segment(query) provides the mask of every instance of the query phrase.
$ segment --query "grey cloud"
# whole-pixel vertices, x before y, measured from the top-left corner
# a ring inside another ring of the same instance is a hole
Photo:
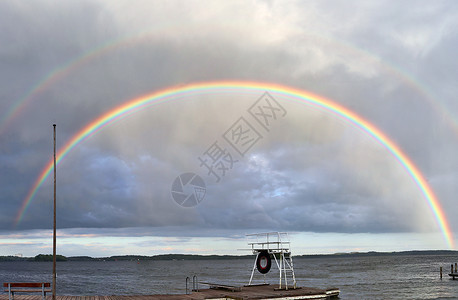
[[[51,155],[51,123],[58,123],[58,146],[62,145],[94,118],[126,101],[168,86],[208,80],[239,79],[275,82],[315,92],[347,107],[379,127],[407,153],[431,181],[445,208],[453,215],[455,209],[453,184],[456,180],[456,136],[430,102],[444,103],[453,117],[456,113],[453,88],[456,77],[453,46],[456,34],[450,26],[457,7],[451,2],[417,5],[426,9],[407,9],[412,4],[360,3],[349,6],[346,2],[294,3],[280,7],[279,3],[252,2],[253,14],[238,4],[213,3],[207,10],[198,2],[186,3],[175,13],[177,2],[159,3],[142,2],[144,9],[126,3],[70,2],[54,7],[51,2],[41,1],[31,5],[3,2],[0,21],[7,29],[0,33],[0,85],[1,109],[7,109],[55,68],[91,53],[34,96],[21,115],[1,137],[0,160],[1,200],[6,209],[1,212],[0,228],[9,229],[24,197]],[[116,122],[80,144],[63,160],[58,169],[59,225],[67,230],[94,230],[100,232],[124,228],[129,235],[133,228],[144,228],[145,234],[186,236],[207,236],[244,230],[265,229],[320,232],[402,232],[431,231],[436,225],[423,197],[405,170],[383,147],[361,130],[332,114],[276,96],[289,113],[268,132],[263,131],[263,139],[217,184],[196,159],[236,121],[260,94],[221,94],[199,95],[155,105]],[[204,178],[208,186],[206,199],[194,209],[183,209],[170,198],[171,181],[182,172],[197,172]],[[17,230],[49,228],[52,182],[48,179],[36,195]],[[430,99],[420,90],[414,90],[407,80],[386,62],[408,69],[413,75],[429,82],[438,99]],[[237,17],[237,22],[215,22],[228,14]],[[440,36],[435,36],[435,27],[442,28]],[[417,35],[419,40],[409,44]]]

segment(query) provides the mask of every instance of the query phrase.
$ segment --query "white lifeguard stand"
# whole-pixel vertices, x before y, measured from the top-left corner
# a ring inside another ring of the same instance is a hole
[[[288,276],[291,277],[293,284],[293,288],[296,288],[296,280],[293,265],[292,256],[290,248],[290,243],[288,233],[284,232],[270,232],[266,233],[248,234],[247,236],[255,241],[248,243],[250,246],[253,253],[256,257],[249,284],[251,285],[256,268],[261,274],[264,274],[264,284],[265,282],[265,274],[269,272],[271,265],[272,257],[275,262],[279,271],[279,289],[288,289]]]

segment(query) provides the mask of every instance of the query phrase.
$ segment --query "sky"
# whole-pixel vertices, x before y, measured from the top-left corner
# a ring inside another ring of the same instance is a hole
[[[58,151],[80,136],[57,163],[57,253],[68,256],[87,255],[98,257],[129,254],[152,255],[170,253],[249,255],[246,234],[265,232],[289,232],[293,254],[440,249],[453,249],[458,243],[458,206],[455,199],[458,192],[458,60],[458,3],[454,1],[116,1],[5,1],[0,1],[0,223],[0,255],[52,253],[53,180],[52,172],[37,185],[53,156],[53,124],[56,124],[56,146]],[[377,129],[411,161],[424,181],[423,187],[387,146],[347,116],[310,104],[314,98],[341,107]],[[95,120],[136,99],[148,99],[148,105],[132,110],[82,136],[81,132]],[[426,186],[431,189],[436,210],[421,189]],[[161,91],[171,92],[166,98],[153,98]],[[295,90],[296,96],[278,91]]]

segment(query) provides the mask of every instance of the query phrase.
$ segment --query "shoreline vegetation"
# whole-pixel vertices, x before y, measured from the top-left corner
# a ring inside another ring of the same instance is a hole
[[[56,261],[136,261],[175,260],[219,260],[242,259],[252,259],[254,255],[208,255],[186,254],[163,254],[159,255],[150,256],[136,255],[127,255],[104,257],[76,256],[67,257],[62,255],[56,255]],[[297,258],[309,258],[332,257],[348,257],[371,256],[387,256],[420,255],[458,255],[458,251],[454,250],[414,250],[410,251],[390,252],[374,252],[376,251],[364,252],[336,253],[332,254],[317,254],[295,255],[292,257]],[[49,262],[53,260],[53,256],[50,254],[39,254],[34,257],[6,256],[0,256],[0,262],[5,261],[21,261],[44,262]]]

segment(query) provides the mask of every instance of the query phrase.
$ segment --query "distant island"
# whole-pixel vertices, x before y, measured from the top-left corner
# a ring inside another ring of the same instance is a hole
[[[252,258],[254,255],[244,255],[240,256],[232,255],[205,255],[183,254],[163,254],[161,255],[150,256],[136,255],[126,255],[118,256],[102,257],[78,256],[74,256],[68,257],[61,255],[56,255],[56,261],[136,261],[140,260],[144,261],[163,260],[206,260],[237,259]],[[0,256],[0,261],[33,261],[37,262],[49,261],[53,262],[53,256],[49,254],[40,254],[33,257],[5,256]]]
[[[159,255],[150,256],[136,255],[128,255],[104,257],[76,256],[68,257],[61,255],[56,255],[56,260],[61,262],[64,261],[141,261],[156,261],[179,260],[219,260],[252,259],[254,255],[208,255],[186,254],[163,254]],[[458,250],[413,250],[411,251],[389,252],[377,252],[373,251],[367,252],[353,252],[345,253],[323,254],[294,255],[294,258],[308,258],[331,257],[347,257],[370,256],[391,256],[424,255],[458,255]],[[0,261],[23,261],[46,262],[52,262],[53,258],[51,254],[39,254],[34,257],[4,256],[0,256]]]

